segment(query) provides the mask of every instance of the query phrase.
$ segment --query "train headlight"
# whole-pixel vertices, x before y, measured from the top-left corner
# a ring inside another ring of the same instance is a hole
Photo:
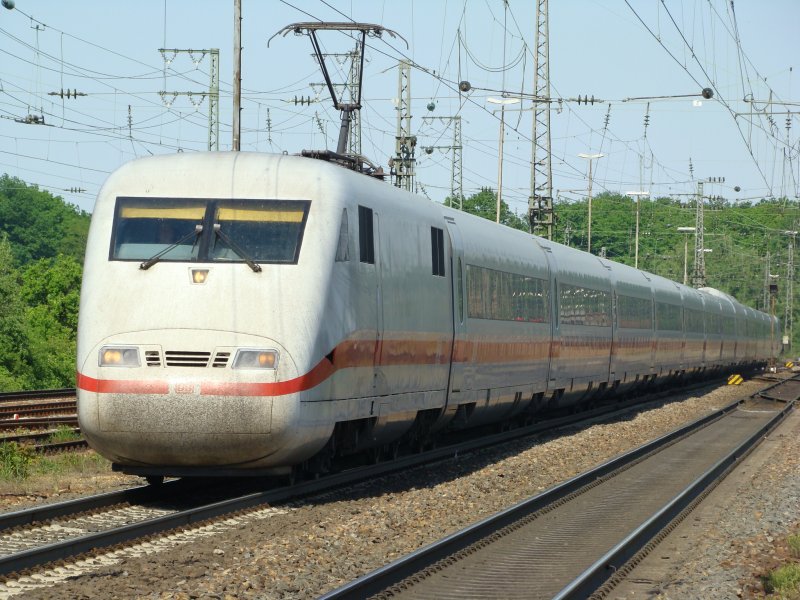
[[[241,349],[237,351],[232,367],[234,369],[277,369],[279,355],[277,350],[271,349]]]
[[[139,353],[138,348],[126,346],[103,346],[99,352],[99,366],[128,367],[140,367]]]

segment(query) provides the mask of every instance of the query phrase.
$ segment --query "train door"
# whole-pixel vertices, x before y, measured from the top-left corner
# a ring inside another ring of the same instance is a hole
[[[362,368],[356,370],[358,395],[366,396],[379,395],[378,389],[381,380],[380,365],[383,337],[383,302],[381,264],[383,255],[378,214],[370,207],[358,205],[358,250],[359,258],[357,284],[359,289],[355,295],[357,305],[356,312],[361,344],[371,344],[372,364],[362,364]],[[359,352],[367,352],[366,347]]]
[[[466,327],[466,309],[465,288],[466,266],[460,232],[453,217],[445,217],[450,244],[451,309],[453,320],[453,331],[450,361],[450,369],[446,402],[450,404],[460,398],[467,390],[469,386],[467,373],[469,357],[465,355],[465,350],[468,346]]]
[[[616,290],[612,290],[611,297],[612,302],[611,309],[611,341],[609,359],[609,368],[608,379],[609,385],[613,385],[616,377],[617,356],[616,355],[618,344],[619,331],[618,330],[618,302]]]
[[[376,374],[375,379],[375,384],[378,385],[383,379],[381,371],[381,356],[383,348],[384,328],[383,276],[383,269],[382,258],[383,252],[382,237],[380,229],[380,221],[378,212],[373,212],[373,224],[375,255],[376,291],[376,342],[373,362]]]

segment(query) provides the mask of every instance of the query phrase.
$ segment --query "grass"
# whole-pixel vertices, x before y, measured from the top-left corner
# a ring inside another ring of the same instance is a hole
[[[764,577],[764,583],[765,591],[770,594],[777,594],[779,598],[800,598],[800,565],[791,563],[772,571]]]
[[[47,442],[50,443],[57,443],[71,441],[75,441],[81,439],[80,433],[75,431],[75,428],[67,425],[59,425],[57,429],[50,435]]]
[[[0,479],[19,481],[26,479],[30,476],[31,469],[37,458],[34,450],[27,446],[23,446],[14,442],[2,442],[0,445]]]
[[[37,454],[30,445],[4,442],[0,444],[0,496],[18,496],[30,494],[46,496],[52,493],[88,486],[91,481],[111,475],[110,462],[91,450],[45,455]]]
[[[794,534],[789,536],[787,541],[790,551],[790,552],[793,557],[800,558],[800,534]]]

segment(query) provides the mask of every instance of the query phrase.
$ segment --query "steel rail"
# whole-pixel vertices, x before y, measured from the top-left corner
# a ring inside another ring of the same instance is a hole
[[[29,399],[49,398],[69,396],[76,397],[76,388],[61,388],[59,389],[33,390],[10,392],[0,392],[0,405],[7,402],[12,402],[20,400]]]
[[[494,533],[544,508],[552,506],[599,480],[619,470],[724,417],[739,407],[746,400],[742,399],[698,420],[558,485],[543,493],[515,505],[393,562],[322,596],[324,600],[365,598],[383,591],[419,573],[425,569],[485,539]],[[670,520],[690,503],[716,478],[736,464],[766,433],[776,427],[792,408],[792,403],[787,403],[783,410],[694,482],[622,542],[612,551],[602,557],[563,590],[563,598],[585,597],[600,586],[616,569],[637,552],[665,526],[665,519]],[[754,394],[750,397],[776,397],[776,388],[783,385],[794,386],[800,382],[788,380],[793,383],[779,382]]]
[[[599,588],[641,550],[709,488],[719,481],[760,443],[768,433],[778,426],[793,408],[793,402],[788,402],[784,408],[752,435],[704,473],[671,500],[658,512],[616,545],[558,593],[554,598],[558,600],[570,600],[587,597]]]
[[[36,404],[10,405],[0,406],[0,420],[10,420],[14,417],[21,417],[27,415],[38,415],[66,413],[67,414],[76,414],[77,408],[77,404],[75,400],[63,402],[52,402],[40,404]]]

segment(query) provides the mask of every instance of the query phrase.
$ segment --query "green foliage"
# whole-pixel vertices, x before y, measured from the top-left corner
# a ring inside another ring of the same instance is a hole
[[[32,465],[35,459],[35,453],[33,449],[29,447],[20,445],[14,442],[2,442],[0,445],[0,478],[7,480],[22,480],[27,478],[30,474]]]
[[[792,556],[800,558],[800,534],[794,534],[789,536],[787,542]]]
[[[82,264],[90,219],[88,214],[58,198],[14,178],[3,175],[0,179],[0,304],[3,308],[0,312],[0,391],[74,386],[76,335]]]
[[[800,591],[800,565],[796,564],[786,564],[771,572],[763,578],[766,593],[785,595]]]
[[[16,265],[22,265],[35,260],[54,257],[60,253],[71,256],[82,263],[90,218],[88,214],[77,207],[66,203],[60,198],[39,190],[34,186],[29,186],[19,179],[3,175],[0,179],[0,230],[6,233],[12,245]]]
[[[48,443],[56,443],[80,440],[81,438],[80,434],[74,428],[67,425],[59,425],[55,431],[51,433],[48,439]]]
[[[491,221],[496,222],[497,216],[497,195],[491,188],[482,188],[481,191],[467,198],[463,199],[462,204],[462,210],[469,213],[479,216]],[[530,231],[527,222],[511,211],[506,203],[501,198],[500,217],[500,223],[519,230],[526,231]]]
[[[109,472],[111,463],[93,451],[88,452],[66,452],[49,455],[37,455],[30,471],[33,476],[39,475],[50,476],[66,476],[74,479],[75,475]]]
[[[19,292],[20,282],[18,274],[13,267],[12,250],[6,234],[0,234],[0,305],[2,309],[0,313],[0,390],[17,390],[24,389],[31,383],[32,377],[30,354],[28,348],[25,317],[25,308]]]

